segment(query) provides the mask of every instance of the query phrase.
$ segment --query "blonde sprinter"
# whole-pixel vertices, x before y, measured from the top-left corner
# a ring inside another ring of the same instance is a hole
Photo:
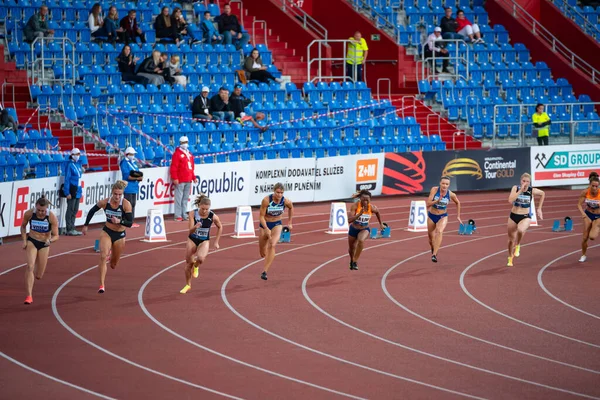
[[[191,289],[191,285],[192,277],[197,278],[199,274],[199,266],[204,262],[209,251],[210,235],[210,230],[213,223],[218,229],[214,245],[214,250],[219,249],[219,242],[222,232],[222,225],[219,218],[214,212],[210,210],[211,201],[206,195],[202,194],[197,196],[194,202],[196,209],[189,212],[189,233],[186,250],[186,259],[185,272],[186,284],[180,293],[185,294]]]
[[[25,212],[20,230],[23,241],[23,249],[26,251],[27,263],[25,274],[26,298],[24,304],[30,304],[33,302],[32,293],[34,282],[34,277],[39,280],[43,277],[47,263],[49,254],[50,244],[59,240],[58,227],[58,221],[56,215],[49,210],[49,202],[43,195],[35,204],[34,208]],[[29,234],[25,231],[28,224],[30,229]]]
[[[540,220],[543,219],[542,208],[545,196],[544,191],[531,187],[531,178],[530,174],[526,173],[521,176],[520,185],[514,185],[507,201],[512,204],[511,212],[508,221],[508,259],[507,266],[513,267],[513,257],[520,257],[520,245],[523,237],[530,225],[531,215],[537,210],[531,210],[531,205],[533,196],[540,196],[537,213]]]
[[[132,226],[133,222],[133,216],[131,203],[124,198],[124,190],[128,183],[119,179],[112,187],[111,197],[99,201],[88,213],[82,233],[87,234],[88,226],[96,212],[101,209],[105,212],[106,220],[104,226],[100,234],[100,261],[99,265],[100,283],[98,293],[105,293],[105,280],[107,269],[107,260],[110,255],[110,265],[112,269],[116,268],[125,246],[126,228]]]
[[[264,270],[261,275],[261,279],[268,280],[267,273],[275,257],[275,248],[280,238],[282,227],[282,216],[286,208],[288,208],[288,223],[287,227],[292,230],[293,209],[293,205],[291,201],[283,196],[284,192],[283,184],[277,182],[274,186],[274,193],[262,199],[260,210],[259,241],[259,249],[261,257],[265,258]]]
[[[443,233],[447,224],[448,217],[447,208],[450,201],[455,202],[457,209],[457,219],[461,225],[462,223],[460,215],[461,211],[461,205],[455,193],[449,190],[450,182],[450,178],[445,176],[441,178],[439,186],[431,188],[429,196],[426,205],[428,208],[428,214],[427,225],[429,242],[432,253],[431,262],[437,262],[437,254],[441,246]]]

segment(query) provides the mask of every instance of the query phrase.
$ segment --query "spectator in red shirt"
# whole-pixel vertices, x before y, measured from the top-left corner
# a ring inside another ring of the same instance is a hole
[[[121,19],[119,27],[123,29],[122,36],[124,38],[125,44],[133,43],[137,43],[137,38],[139,37],[142,43],[146,43],[146,38],[144,33],[139,27],[137,23],[136,16],[136,9],[131,9],[128,14],[128,15]]]
[[[174,217],[176,221],[188,220],[187,207],[188,209],[188,201],[191,190],[191,182],[197,183],[197,179],[194,172],[194,157],[188,150],[188,139],[185,135],[179,138],[180,145],[174,152],[171,163],[170,171],[172,182],[175,187],[175,206]]]
[[[463,10],[457,10],[457,21],[458,26],[455,31],[460,35],[464,37],[469,37],[472,43],[484,43],[484,41],[481,37],[479,26],[476,24],[472,24],[465,16]]]

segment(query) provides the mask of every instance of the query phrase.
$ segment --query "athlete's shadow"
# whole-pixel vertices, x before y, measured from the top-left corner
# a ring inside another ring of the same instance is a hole
[[[508,267],[504,266],[502,267],[495,268],[493,269],[485,270],[468,274],[468,277],[489,276],[501,274],[508,272],[511,268],[516,268],[514,267]]]
[[[417,277],[431,274],[428,272],[418,272],[424,270],[421,268],[411,270],[397,273],[394,273],[390,275],[388,275],[387,280],[403,279],[404,278]]]
[[[342,276],[338,277],[313,283],[313,284],[306,285],[308,289],[323,287],[330,287],[340,285],[346,283],[346,281],[341,279],[345,278],[345,276]]]
[[[574,262],[570,264],[568,264],[549,267],[548,267],[545,272],[549,272],[557,270],[564,270],[583,269],[588,268],[591,266],[589,265],[584,265],[587,263]]]

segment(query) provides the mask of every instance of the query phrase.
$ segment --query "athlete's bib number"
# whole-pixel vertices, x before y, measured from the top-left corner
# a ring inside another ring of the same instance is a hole
[[[195,235],[199,237],[208,237],[210,229],[211,228],[199,228],[195,230]]]

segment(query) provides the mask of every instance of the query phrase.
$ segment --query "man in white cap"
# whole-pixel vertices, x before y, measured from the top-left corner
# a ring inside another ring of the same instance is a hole
[[[209,104],[210,100],[208,97],[209,91],[208,87],[204,86],[200,95],[199,95],[194,99],[192,107],[192,116],[197,119],[204,120],[212,120],[213,118],[209,111]]]
[[[135,219],[135,207],[137,198],[139,191],[139,181],[143,180],[143,173],[139,171],[139,169],[135,159],[136,150],[132,147],[128,147],[125,151],[125,158],[121,159],[120,167],[122,174],[122,179],[129,183],[128,184],[124,191],[124,198],[131,203],[133,216]],[[139,224],[132,224],[132,228],[139,227]]]
[[[65,216],[66,230],[66,235],[73,236],[78,236],[82,233],[76,230],[75,229],[75,224],[76,216],[79,210],[79,205],[82,194],[82,188],[80,182],[83,173],[83,169],[79,163],[80,151],[78,148],[73,148],[69,157],[69,161],[65,167],[64,176],[64,183],[62,189],[62,194],[67,200],[67,207]]]
[[[425,48],[424,49],[424,59],[432,58],[435,52],[435,59],[442,59],[443,65],[442,73],[448,73],[448,62],[449,64],[448,55],[448,50],[444,48],[443,42],[437,42],[443,40],[442,35],[442,29],[439,27],[435,27],[434,32],[428,36]]]
[[[174,217],[176,221],[188,220],[187,210],[189,197],[191,190],[191,182],[197,183],[197,179],[194,172],[194,156],[188,151],[189,142],[187,136],[181,136],[179,140],[179,146],[174,152],[171,163],[170,171],[172,182],[175,187],[175,204]]]

